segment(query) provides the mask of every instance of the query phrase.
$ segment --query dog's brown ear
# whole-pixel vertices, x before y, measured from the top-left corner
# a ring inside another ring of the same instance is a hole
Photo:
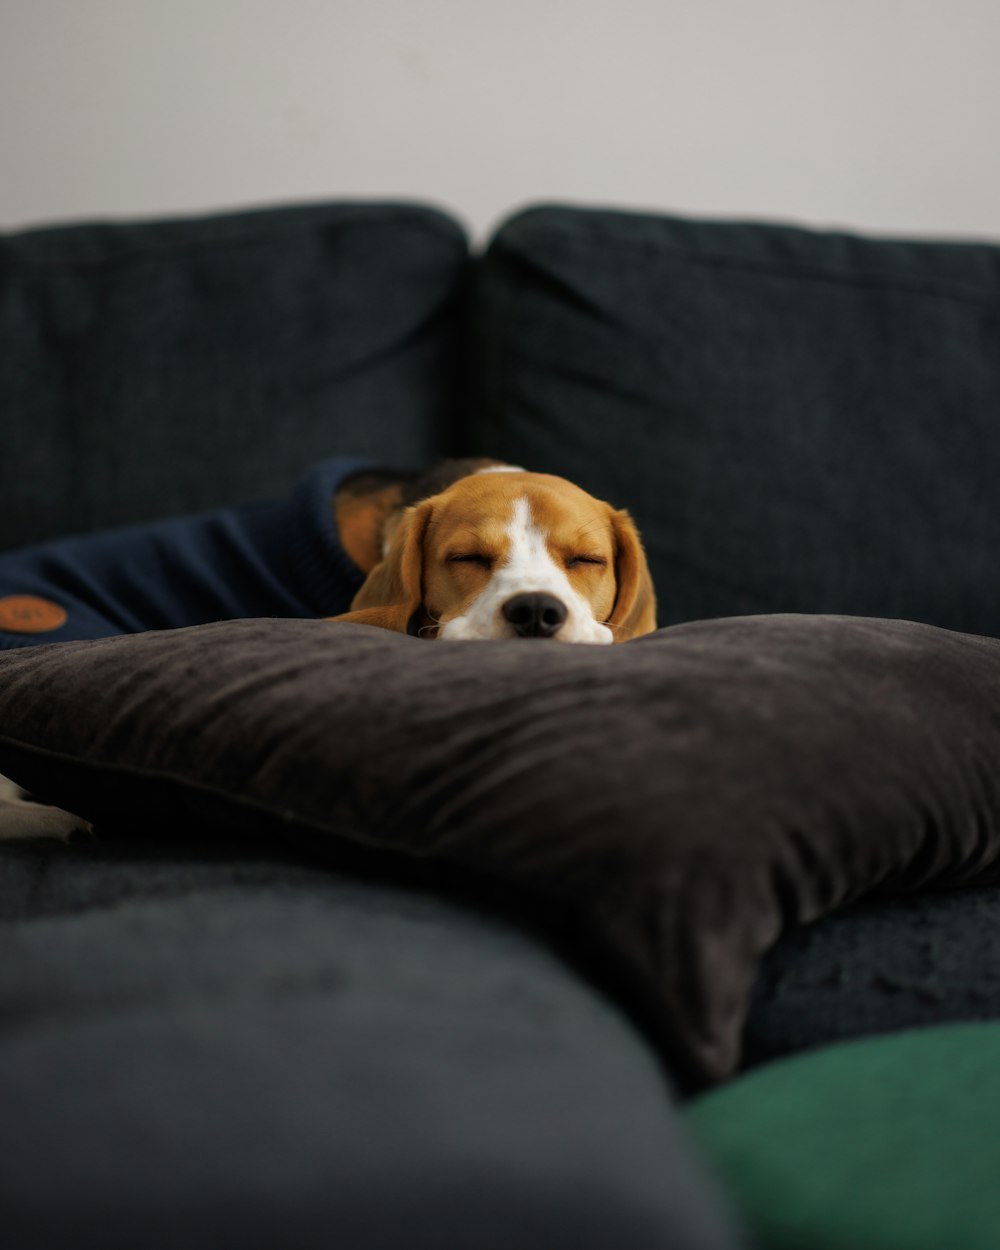
[[[423,591],[423,565],[426,534],[433,512],[433,502],[426,501],[406,510],[394,534],[388,551],[385,556],[372,570],[352,602],[350,612],[329,619],[340,622],[367,624],[403,633],[410,632],[412,622],[421,608]]]
[[[349,482],[347,487],[337,492],[334,502],[334,517],[341,545],[348,556],[367,575],[382,561],[381,541],[388,522],[396,511],[403,508],[406,483],[399,481],[387,484],[377,479],[362,478],[358,483]]]
[[[383,538],[391,538],[404,509],[442,492],[459,480],[485,468],[501,466],[503,462],[484,457],[443,460],[424,472],[393,469],[366,469],[350,475],[339,485],[334,498],[334,517],[341,545],[348,556],[367,576],[382,560]]]
[[[656,630],[656,607],[655,594],[645,554],[635,525],[626,510],[612,510],[612,524],[615,547],[615,569],[617,588],[615,604],[607,624],[612,629],[615,644]]]

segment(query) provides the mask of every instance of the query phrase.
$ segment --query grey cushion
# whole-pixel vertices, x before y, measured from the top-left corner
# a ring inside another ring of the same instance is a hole
[[[441,213],[411,205],[332,204],[162,222],[80,225],[0,236],[0,401],[4,440],[0,468],[0,550],[51,537],[286,493],[305,467],[334,453],[418,466],[450,449],[459,408],[458,308],[468,260],[461,228]]]
[[[480,273],[474,378],[478,388],[468,443],[534,469],[558,472],[635,513],[646,541],[663,623],[752,612],[848,613],[913,619],[971,632],[1000,635],[1000,583],[995,572],[1000,530],[995,478],[1000,452],[1000,352],[1000,248],[983,245],[887,241],[769,226],[552,207],[526,212],[507,222],[494,239]]]
[[[504,917],[399,883],[267,851],[244,838],[194,845],[150,845],[140,822],[123,841],[64,848],[0,848],[0,903],[4,956],[0,964],[0,1193],[4,1246],[12,1250],[135,1250],[262,1250],[268,1248],[372,1250],[600,1250],[619,1244],[646,1250],[734,1250],[738,1243],[719,1195],[686,1140],[661,1069],[627,1023],[539,941]]]

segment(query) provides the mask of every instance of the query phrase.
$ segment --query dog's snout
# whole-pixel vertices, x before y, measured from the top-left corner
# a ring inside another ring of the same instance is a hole
[[[567,618],[567,609],[564,603],[554,595],[547,593],[520,593],[510,598],[503,604],[502,613],[518,636],[544,638],[553,636],[561,629]]]

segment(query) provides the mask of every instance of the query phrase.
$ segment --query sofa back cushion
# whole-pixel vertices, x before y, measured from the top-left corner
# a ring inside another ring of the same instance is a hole
[[[479,278],[476,364],[478,421],[469,444],[535,469],[561,473],[636,515],[647,545],[664,623],[731,614],[790,611],[906,617],[973,632],[1000,633],[1000,584],[995,573],[1000,527],[995,468],[1000,451],[1000,249],[984,245],[885,241],[754,224],[702,222],[604,211],[541,207],[511,219],[493,240]]]
[[[51,228],[0,237],[0,402],[4,439],[0,468],[0,550],[55,536],[285,493],[305,466],[334,454],[352,455],[417,466],[443,453],[453,440],[458,403],[457,300],[465,279],[468,251],[463,233],[448,217],[418,206],[338,204],[277,209],[177,221]]]

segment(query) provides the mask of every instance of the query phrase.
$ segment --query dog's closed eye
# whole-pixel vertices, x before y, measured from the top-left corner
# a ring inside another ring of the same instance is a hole
[[[587,565],[602,567],[607,567],[607,561],[604,557],[596,556],[581,555],[567,558],[564,565],[568,568]]]
[[[466,563],[477,564],[487,568],[491,568],[494,562],[493,557],[482,553],[457,553],[448,556],[446,559],[448,563]]]

